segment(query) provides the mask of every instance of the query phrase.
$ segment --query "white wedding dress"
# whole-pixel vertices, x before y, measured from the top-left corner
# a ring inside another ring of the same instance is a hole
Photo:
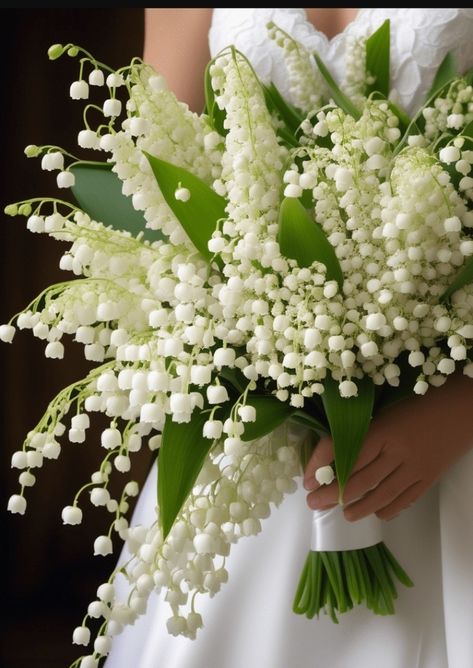
[[[227,562],[229,581],[213,599],[199,598],[204,625],[194,641],[169,635],[165,626],[170,609],[158,594],[152,594],[146,614],[116,637],[105,668],[473,668],[473,452],[463,457],[440,482],[409,509],[384,525],[385,541],[416,584],[411,590],[400,585],[395,616],[379,617],[361,607],[341,616],[337,626],[326,616],[311,620],[294,614],[291,609],[294,593],[310,542],[311,517],[301,485],[264,523],[261,535],[243,539],[233,547]],[[456,51],[461,68],[473,66],[473,9],[362,9],[344,33],[330,42],[307,21],[304,9],[216,9],[209,40],[213,55],[231,42],[248,55],[262,79],[273,79],[281,90],[285,90],[284,69],[278,49],[266,36],[265,24],[271,19],[310,48],[316,48],[340,78],[345,34],[371,33],[387,17],[391,18],[393,82],[405,107],[411,112],[422,100],[442,59],[449,50]],[[156,490],[155,466],[134,511],[133,524],[152,524]]]

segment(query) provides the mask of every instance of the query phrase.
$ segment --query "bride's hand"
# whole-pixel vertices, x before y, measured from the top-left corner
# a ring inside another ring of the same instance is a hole
[[[413,503],[441,477],[443,473],[473,445],[473,381],[462,374],[454,374],[441,388],[430,388],[424,396],[406,400],[383,411],[373,421],[344,493],[345,517],[354,522],[372,513],[385,520],[391,519]],[[319,486],[314,477],[315,469],[333,463],[333,448],[331,439],[325,436],[319,442],[306,468],[303,485],[310,492],[307,497],[308,506],[313,509],[325,509],[337,504],[338,486],[336,482],[326,486]]]

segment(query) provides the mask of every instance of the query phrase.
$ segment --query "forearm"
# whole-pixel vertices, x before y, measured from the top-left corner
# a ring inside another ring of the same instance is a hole
[[[187,103],[192,110],[201,112],[204,104],[203,89],[203,79],[206,64],[210,58],[208,46],[208,34],[212,13],[211,8],[183,9],[162,9],[146,8],[145,13],[145,31],[144,60],[156,68],[165,78],[170,88],[180,100]]]

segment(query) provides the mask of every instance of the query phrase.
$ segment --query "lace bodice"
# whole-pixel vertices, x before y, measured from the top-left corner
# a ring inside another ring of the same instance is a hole
[[[211,54],[214,55],[227,46],[233,44],[249,57],[258,74],[265,82],[274,81],[283,94],[288,95],[288,88],[283,61],[282,52],[267,36],[266,23],[273,21],[311,50],[317,50],[338,80],[343,79],[344,63],[344,46],[347,35],[361,36],[368,35],[378,28],[387,17],[391,20],[391,49],[392,87],[396,90],[405,109],[410,112],[416,109],[423,101],[439,65],[448,51],[454,52],[461,72],[473,66],[473,9],[460,8],[446,9],[361,9],[343,33],[330,40],[308,21],[305,9],[283,8],[261,8],[257,9],[215,9],[209,39]]]

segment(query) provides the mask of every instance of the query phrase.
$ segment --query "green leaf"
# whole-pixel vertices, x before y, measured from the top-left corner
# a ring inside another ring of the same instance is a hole
[[[374,82],[367,85],[366,94],[368,95],[375,91],[378,91],[385,96],[388,97],[390,90],[390,20],[386,19],[382,25],[366,40],[366,71],[368,75],[374,77]]]
[[[439,302],[443,302],[450,298],[453,294],[453,293],[462,288],[473,281],[473,258],[470,258],[465,264],[457,273],[453,279],[450,285],[440,298]]]
[[[340,89],[334,79],[318,54],[314,51],[314,57],[318,67],[328,86],[332,97],[335,103],[346,113],[350,115],[357,120],[361,117],[361,113],[353,103]]]
[[[291,416],[291,420],[303,426],[305,426],[319,434],[327,434],[327,427],[322,422],[306,411],[301,409],[297,409]]]
[[[248,381],[240,370],[236,368],[223,367],[219,372],[219,376],[230,383],[233,388],[237,390],[238,394],[242,394],[245,390],[247,385],[248,385]]]
[[[226,217],[225,208],[227,204],[226,200],[215,192],[202,180],[185,169],[144,152],[150,164],[157,182],[166,202],[179,221],[196,248],[209,263],[213,257],[208,248],[208,242],[217,226],[218,221]],[[191,194],[190,199],[186,202],[175,199],[175,192],[179,187],[187,188]],[[219,257],[216,262],[221,265]]]
[[[295,198],[284,198],[280,207],[278,240],[283,256],[296,260],[301,267],[309,267],[315,260],[323,263],[327,269],[327,280],[336,280],[341,290],[343,283],[343,276],[339,261],[332,246],[327,239],[320,225],[313,221],[300,201]]]
[[[209,413],[195,410],[192,414],[190,422],[186,423],[179,423],[173,422],[170,415],[166,416],[157,463],[158,469],[158,487],[157,491],[163,537],[166,538],[175,520],[193,487],[207,455],[213,444],[211,439],[204,438],[202,434],[204,423],[209,419]],[[225,417],[229,414],[231,406],[229,401]]]
[[[285,100],[273,82],[268,85],[262,84],[266,102],[269,110],[277,113],[292,133],[294,134],[304,119],[303,115],[299,113],[296,108]]]
[[[371,379],[367,378],[357,381],[358,393],[356,397],[342,398],[339,391],[339,383],[328,376],[324,382],[324,391],[322,395],[322,399],[327,416],[333,441],[335,457],[335,465],[341,496],[357,458],[370,424],[373,410],[375,387]]]
[[[205,104],[206,110],[211,126],[223,137],[227,135],[228,131],[224,126],[224,122],[226,117],[226,111],[220,109],[215,100],[215,95],[211,83],[210,69],[214,62],[212,59],[207,65],[205,70],[204,81]]]
[[[463,129],[461,132],[461,135],[468,138],[473,140],[473,121],[470,121]]]
[[[458,76],[457,66],[455,56],[449,52],[442,61],[435,75],[434,80],[426,98],[428,100],[453,79]]]
[[[75,177],[75,183],[71,189],[79,207],[93,219],[117,230],[125,230],[136,236],[141,232],[144,239],[151,241],[159,240],[164,238],[161,232],[147,228],[145,219],[141,211],[134,210],[131,199],[122,194],[122,183],[118,176],[112,171],[112,164],[88,161],[80,161],[71,165],[69,169]]]
[[[249,394],[246,400],[246,404],[255,408],[256,412],[256,422],[245,423],[245,430],[241,437],[243,441],[248,441],[260,438],[271,432],[286,421],[296,410],[288,404],[280,401],[272,395],[265,395]]]

